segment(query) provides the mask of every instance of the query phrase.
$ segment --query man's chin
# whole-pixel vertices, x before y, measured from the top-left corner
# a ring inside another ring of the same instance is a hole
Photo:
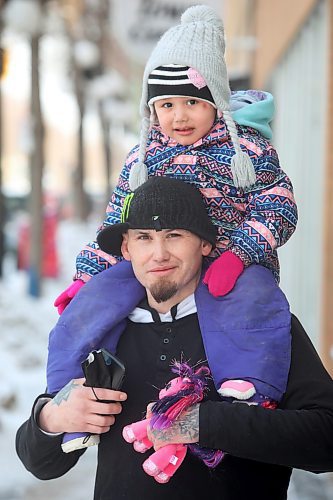
[[[162,303],[167,301],[173,297],[178,291],[177,283],[169,281],[161,280],[155,284],[150,287],[150,292],[154,300],[158,303]]]

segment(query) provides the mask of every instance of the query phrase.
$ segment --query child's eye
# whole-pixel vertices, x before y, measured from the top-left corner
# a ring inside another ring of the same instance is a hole
[[[188,105],[192,106],[198,103],[199,102],[195,99],[189,99],[187,102]]]
[[[170,108],[172,107],[172,103],[168,102],[164,103],[163,103],[161,107],[164,108]]]

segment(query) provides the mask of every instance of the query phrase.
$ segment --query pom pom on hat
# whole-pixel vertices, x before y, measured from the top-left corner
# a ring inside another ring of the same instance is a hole
[[[181,24],[188,24],[194,22],[201,22],[213,24],[215,23],[217,27],[221,28],[223,32],[224,31],[222,22],[220,18],[214,9],[208,6],[204,5],[197,5],[188,8],[181,16]]]

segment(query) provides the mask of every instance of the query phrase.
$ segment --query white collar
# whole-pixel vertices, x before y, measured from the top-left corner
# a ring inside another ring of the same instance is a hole
[[[172,322],[175,318],[176,320],[189,315],[197,312],[196,304],[195,303],[194,294],[192,294],[176,305],[176,314],[172,315],[171,310],[166,313],[157,313],[159,316],[161,322]],[[138,323],[150,323],[154,321],[151,311],[149,309],[145,309],[141,307],[137,307],[129,314],[128,318],[132,321]]]

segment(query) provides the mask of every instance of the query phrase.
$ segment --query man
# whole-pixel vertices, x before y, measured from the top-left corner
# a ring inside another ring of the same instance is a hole
[[[242,500],[246,498],[281,500],[286,498],[292,467],[317,472],[333,471],[333,383],[298,320],[291,317],[291,359],[285,332],[290,333],[287,310],[281,310],[278,287],[272,288],[263,307],[269,311],[264,325],[253,327],[256,315],[262,306],[261,287],[269,283],[270,272],[256,265],[245,270],[231,295],[221,299],[211,298],[201,280],[203,258],[209,254],[215,241],[215,230],[208,217],[198,191],[187,183],[168,178],[154,177],[138,188],[123,210],[122,223],[104,229],[97,240],[104,251],[121,253],[132,265],[137,281],[124,272],[122,263],[92,279],[80,292],[62,315],[50,339],[48,394],[38,397],[29,420],[17,432],[17,452],[27,469],[42,480],[59,477],[73,467],[84,450],[62,453],[61,444],[64,432],[87,432],[100,435],[95,491],[95,500],[209,499]],[[213,379],[206,400],[183,414],[170,429],[150,433],[156,449],[170,442],[183,443],[199,442],[201,446],[222,450],[227,454],[215,470],[210,469],[189,453],[169,484],[158,484],[142,470],[142,462],[150,455],[137,453],[121,437],[123,427],[143,417],[147,404],[157,399],[158,390],[171,378],[170,365],[173,359],[206,364],[211,368]],[[101,347],[112,348],[126,365],[126,376],[122,391],[84,387],[84,379],[76,377],[67,384],[68,374],[58,370],[58,365],[72,365],[70,343],[83,356],[82,341],[96,347],[96,331],[103,332]],[[257,404],[231,404],[216,391],[227,373],[231,379],[240,375],[254,382],[260,399],[277,395],[278,408],[272,411]],[[244,315],[244,304],[249,295],[260,298]],[[239,305],[239,317],[230,317],[229,308],[233,301]],[[208,318],[201,319],[204,301]],[[101,404],[95,397],[115,402]],[[260,281],[263,272],[264,281],[250,282],[254,275]],[[112,276],[118,273],[121,278],[118,282]],[[207,328],[210,321],[217,327]]]

